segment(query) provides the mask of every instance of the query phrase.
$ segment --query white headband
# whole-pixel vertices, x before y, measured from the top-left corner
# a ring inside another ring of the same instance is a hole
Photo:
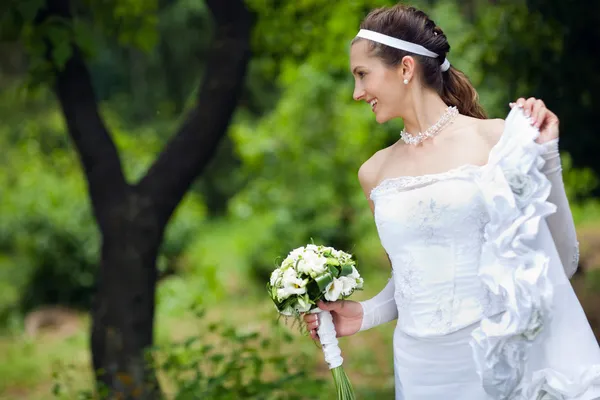
[[[431,51],[420,45],[409,42],[370,30],[361,29],[356,36],[358,37],[374,41],[398,49],[407,51],[416,54],[438,59],[439,55]],[[450,68],[450,63],[446,58],[441,65],[441,70],[444,72]]]

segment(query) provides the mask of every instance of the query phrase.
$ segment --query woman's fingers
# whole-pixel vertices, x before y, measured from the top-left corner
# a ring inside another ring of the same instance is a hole
[[[304,318],[305,323],[308,330],[312,339],[317,340],[318,340],[318,336],[317,331],[316,331],[319,325],[318,316],[315,314],[305,314],[303,318]]]
[[[314,321],[318,320],[318,318],[316,314],[305,314],[303,318],[304,318],[305,323],[309,324],[310,323],[314,322]]]
[[[543,121],[546,116],[546,107],[543,101],[535,98],[531,97],[527,99],[521,97],[514,102],[509,104],[511,108],[516,106],[522,108],[524,113],[526,117],[531,117],[531,123],[539,128]]]
[[[534,125],[539,128],[540,122],[543,121],[546,109],[544,102],[541,100],[536,99],[533,104],[531,114],[531,123]]]

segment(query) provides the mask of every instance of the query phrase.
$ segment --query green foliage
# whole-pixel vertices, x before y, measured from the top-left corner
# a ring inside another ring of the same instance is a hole
[[[200,399],[223,400],[246,399],[260,399],[265,400],[315,398],[325,390],[324,380],[314,377],[310,360],[306,354],[290,353],[283,347],[293,345],[294,338],[274,322],[268,334],[242,329],[224,322],[214,323],[205,322],[204,312],[196,311],[199,334],[158,346],[148,352],[148,359],[161,379],[161,383],[169,399],[175,400]],[[76,384],[72,377],[74,370],[67,365],[60,365],[55,372],[55,380],[52,391],[55,398],[62,399],[92,399],[97,398],[91,390],[72,388]]]
[[[13,102],[0,108],[2,115],[16,114],[15,123],[3,126],[0,142],[5,150],[0,158],[0,195],[3,200],[0,204],[0,212],[3,216],[0,225],[0,320],[16,310],[26,311],[43,304],[65,304],[88,308],[92,294],[99,251],[99,233],[91,213],[86,186],[77,157],[69,142],[61,115],[55,107],[47,105],[45,94],[26,98],[18,96],[17,92],[9,91]],[[197,195],[190,193],[179,206],[166,232],[158,261],[158,268],[163,272],[177,270],[180,256],[197,233],[205,213],[205,207]],[[143,174],[160,148],[158,137],[151,127],[139,127],[135,132],[120,129],[121,124],[113,114],[108,120],[112,125],[116,143],[121,152],[127,178],[133,183]],[[26,114],[28,109],[38,110],[37,116],[32,115],[19,124],[16,120]]]
[[[121,45],[130,45],[148,52],[155,45],[157,38],[156,28],[157,20],[156,10],[157,4],[156,0],[102,1],[88,0],[79,4],[71,10],[74,14],[72,20],[56,17],[35,21],[43,14],[45,1],[41,0],[29,0],[23,1],[11,0],[2,4],[0,11],[0,41],[22,41],[26,48],[29,59],[30,84],[37,85],[50,82],[53,78],[53,70],[62,68],[72,53],[72,45],[76,45],[88,56],[92,55],[96,49],[94,45],[93,32],[99,32],[109,37],[115,37]],[[52,45],[51,57],[46,57],[48,42]]]

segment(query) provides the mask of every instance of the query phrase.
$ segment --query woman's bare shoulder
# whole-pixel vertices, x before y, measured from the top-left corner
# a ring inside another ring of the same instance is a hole
[[[362,164],[358,171],[358,178],[363,191],[367,194],[376,186],[378,177],[382,167],[389,155],[393,146],[388,147],[378,151]]]
[[[478,132],[481,138],[487,142],[490,147],[495,146],[498,142],[503,133],[504,129],[505,123],[504,119],[497,118],[493,119],[479,120],[478,125]]]

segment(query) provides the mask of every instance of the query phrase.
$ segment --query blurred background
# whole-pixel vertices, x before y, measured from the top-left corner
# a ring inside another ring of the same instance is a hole
[[[191,173],[195,176],[168,222],[154,263],[147,267],[156,273],[154,324],[154,340],[161,362],[155,366],[162,390],[171,398],[330,398],[332,385],[319,348],[291,321],[278,320],[265,289],[268,276],[282,255],[312,240],[354,253],[365,280],[365,290],[353,296],[359,301],[379,292],[391,273],[357,177],[358,167],[376,151],[396,141],[402,124],[377,125],[368,106],[352,101],[353,80],[349,70],[348,49],[362,18],[374,7],[396,3],[382,0],[310,1],[248,0],[241,5],[255,15],[248,39],[252,50],[241,90],[235,93],[236,106],[216,136],[220,138]],[[125,180],[135,186],[192,112],[203,104],[201,82],[216,70],[206,66],[216,25],[210,6],[198,0],[72,1],[74,38],[54,26],[35,22],[43,0],[8,1],[0,7],[0,355],[0,399],[89,398],[93,385],[90,334],[92,299],[96,289],[102,235],[91,205],[87,179],[57,96],[49,65],[64,65],[71,56],[68,43],[73,40],[83,51],[101,118],[119,154]],[[427,12],[445,32],[452,47],[448,59],[471,78],[490,117],[505,117],[511,100],[535,95],[561,118],[561,147],[565,184],[581,242],[580,270],[572,281],[596,334],[600,335],[600,219],[597,117],[600,113],[600,3],[581,0],[416,0],[409,3]],[[393,398],[391,341],[392,323],[341,341],[346,369],[361,398]],[[39,39],[43,27],[45,40],[54,45],[50,64]],[[78,127],[90,126],[91,136],[95,120],[79,118]],[[186,179],[174,170],[169,180]],[[197,157],[193,151],[178,157]]]

